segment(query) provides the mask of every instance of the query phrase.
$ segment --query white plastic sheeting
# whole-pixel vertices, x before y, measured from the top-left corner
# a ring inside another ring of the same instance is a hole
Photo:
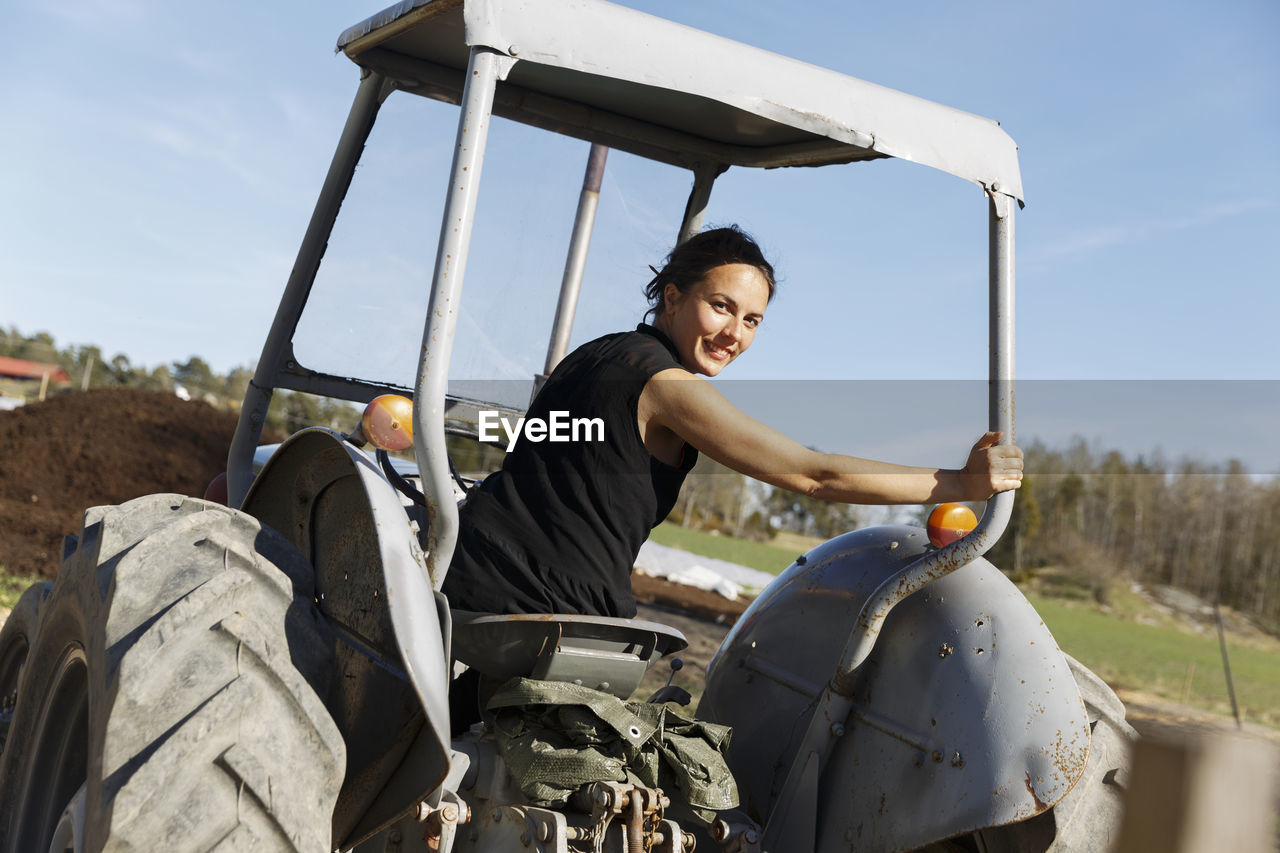
[[[645,541],[636,560],[636,569],[642,573],[700,589],[713,591],[729,599],[735,599],[747,588],[759,590],[774,579],[774,575],[729,562],[695,554],[675,548],[660,545],[651,541]]]

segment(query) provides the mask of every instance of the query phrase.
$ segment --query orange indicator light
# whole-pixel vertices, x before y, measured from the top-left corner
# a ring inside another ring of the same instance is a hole
[[[366,439],[379,448],[388,451],[402,451],[413,445],[413,436],[412,400],[400,395],[382,395],[371,401],[366,407],[361,420],[361,430]]]
[[[977,526],[976,516],[968,507],[957,503],[945,503],[937,506],[930,515],[927,522],[927,531],[930,542],[939,548],[963,538]]]

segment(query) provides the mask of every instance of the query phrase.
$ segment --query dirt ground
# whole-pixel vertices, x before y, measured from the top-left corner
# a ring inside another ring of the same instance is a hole
[[[9,575],[54,578],[64,535],[78,532],[82,511],[89,506],[118,503],[146,494],[165,491],[200,497],[209,481],[225,468],[225,457],[236,423],[235,416],[200,402],[186,402],[170,394],[125,390],[100,390],[67,394],[0,414],[0,565]],[[672,625],[685,633],[691,646],[680,655],[685,665],[672,682],[700,694],[704,669],[732,624],[748,603],[637,574],[633,582],[642,617]],[[1137,693],[1125,693],[1130,720],[1141,733],[1167,733],[1169,729],[1229,726],[1227,719]],[[665,684],[671,669],[660,665],[648,676],[647,685]],[[1280,742],[1280,732],[1249,726],[1263,736]]]
[[[211,479],[224,469],[227,452],[236,424],[236,416],[201,402],[186,402],[171,394],[131,390],[93,390],[62,395],[0,413],[0,566],[12,576],[54,578],[64,535],[79,533],[82,510],[93,505],[116,504],[142,495],[166,491],[200,497]]]

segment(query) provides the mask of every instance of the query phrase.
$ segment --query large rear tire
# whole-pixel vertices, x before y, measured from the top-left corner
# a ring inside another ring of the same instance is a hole
[[[27,589],[22,595],[0,630],[0,756],[4,750],[17,702],[19,684],[34,636],[41,606],[48,595],[52,585],[47,582],[40,582]]]
[[[47,850],[64,810],[83,788],[84,848],[93,850],[248,849],[316,851],[329,850],[333,809],[346,766],[343,738],[320,698],[328,693],[333,641],[314,605],[309,565],[292,545],[245,513],[177,495],[157,495],[87,511],[78,550],[66,559],[41,611],[17,689],[17,705],[0,761],[0,836],[7,851]]]

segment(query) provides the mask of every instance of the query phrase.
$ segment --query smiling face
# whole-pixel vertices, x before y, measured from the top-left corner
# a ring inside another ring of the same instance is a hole
[[[762,320],[769,301],[769,283],[759,269],[748,264],[732,263],[714,267],[684,294],[673,284],[666,284],[663,295],[663,310],[654,324],[670,337],[675,345],[683,367],[691,372],[713,377],[749,347]]]

